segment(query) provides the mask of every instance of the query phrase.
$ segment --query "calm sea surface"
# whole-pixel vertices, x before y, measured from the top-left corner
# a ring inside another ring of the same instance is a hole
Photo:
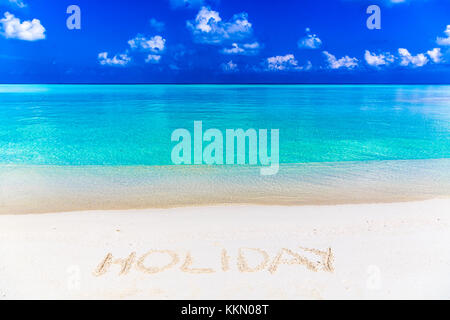
[[[170,165],[173,144],[170,140],[173,129],[186,128],[193,132],[193,120],[203,121],[203,128],[280,129],[280,163],[291,163],[427,159],[450,158],[450,86],[393,86],[279,85],[0,85],[0,164],[53,165],[131,165]]]

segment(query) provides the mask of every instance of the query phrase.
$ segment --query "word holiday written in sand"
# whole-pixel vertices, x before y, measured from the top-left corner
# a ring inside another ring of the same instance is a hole
[[[149,274],[156,274],[174,268],[179,268],[182,272],[194,274],[203,274],[214,273],[218,271],[226,272],[230,270],[235,266],[239,272],[245,273],[252,272],[256,272],[266,270],[273,275],[283,265],[299,265],[305,267],[309,270],[315,272],[320,271],[333,272],[333,254],[331,248],[324,251],[300,247],[298,248],[304,253],[308,254],[309,258],[293,250],[284,248],[280,249],[276,255],[272,257],[264,250],[257,248],[239,248],[234,259],[229,255],[229,250],[223,249],[217,259],[220,264],[220,269],[214,268],[196,266],[191,252],[181,254],[175,251],[169,250],[151,250],[139,257],[133,251],[127,258],[120,258],[114,257],[112,253],[107,254],[94,271],[94,276],[101,276],[109,272],[113,265],[119,267],[119,275],[124,275],[129,273],[132,268],[134,268],[141,272]]]

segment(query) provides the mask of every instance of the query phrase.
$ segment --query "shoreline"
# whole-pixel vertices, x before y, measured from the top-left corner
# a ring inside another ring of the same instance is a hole
[[[303,204],[293,203],[289,204],[283,203],[253,203],[249,202],[235,203],[194,204],[190,205],[169,206],[133,208],[125,207],[127,208],[85,209],[75,209],[64,211],[34,212],[12,213],[0,213],[0,217],[16,216],[66,214],[100,213],[104,212],[113,213],[121,213],[123,214],[137,212],[162,211],[166,211],[188,209],[196,209],[200,208],[204,209],[225,208],[231,209],[236,208],[254,207],[281,208],[307,207],[316,208],[325,207],[346,206],[369,205],[381,205],[400,204],[433,201],[441,201],[450,200],[450,196],[441,196],[443,197],[427,198],[413,198],[401,200],[397,199],[391,199],[367,201],[341,202],[304,203]]]
[[[367,162],[320,163],[282,165],[278,174],[274,176],[260,176],[258,167],[205,167],[201,166],[135,167],[97,167],[9,166],[0,166],[0,215],[99,210],[120,210],[160,208],[164,209],[205,206],[251,205],[284,206],[329,205],[409,202],[433,199],[447,199],[450,195],[450,159],[433,159],[431,160],[402,160]]]
[[[224,206],[142,210],[73,212],[36,215],[0,215],[0,256],[0,300],[25,298],[62,299],[96,298],[103,299],[305,299],[341,299],[450,298],[450,283],[447,275],[450,264],[450,252],[446,249],[450,239],[450,199],[399,203],[322,206]]]

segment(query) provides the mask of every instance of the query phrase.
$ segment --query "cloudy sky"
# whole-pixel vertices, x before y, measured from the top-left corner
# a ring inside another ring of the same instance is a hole
[[[0,0],[0,83],[450,83],[450,0],[258,0],[76,0]],[[81,9],[81,30],[70,30],[66,25],[68,7],[74,3]],[[370,15],[366,9],[371,5],[378,5],[381,10],[381,29],[368,29],[366,22]]]

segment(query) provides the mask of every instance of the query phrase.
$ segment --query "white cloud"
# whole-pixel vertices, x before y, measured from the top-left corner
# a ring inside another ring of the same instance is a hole
[[[252,24],[248,21],[248,17],[246,13],[235,14],[229,22],[224,22],[220,16],[219,12],[210,9],[206,7],[202,7],[193,21],[188,21],[187,26],[191,31],[196,42],[211,44],[220,44],[227,40],[237,42],[250,37],[253,33]]]
[[[258,42],[255,42],[251,43],[245,43],[243,44],[233,43],[230,48],[224,48],[220,51],[224,54],[231,55],[254,55],[258,54],[261,47],[259,43]]]
[[[327,60],[331,69],[336,69],[345,68],[352,69],[358,66],[358,59],[349,57],[350,56],[345,56],[339,59],[338,59],[333,55],[326,51],[322,52],[327,58]]]
[[[128,41],[128,43],[132,49],[140,49],[146,51],[150,51],[154,53],[159,53],[163,51],[164,51],[165,45],[166,40],[162,37],[158,35],[154,36],[149,39],[146,38],[140,35],[139,35],[134,38]]]
[[[103,53],[99,53],[98,57],[99,63],[102,65],[115,66],[124,66],[128,64],[131,60],[131,59],[126,53],[124,54],[115,55],[113,58],[108,58],[108,52],[101,52]]]
[[[246,50],[239,45],[240,44],[234,43],[233,43],[231,48],[223,48],[222,53],[227,54],[243,54],[245,51]]]
[[[441,37],[437,37],[436,42],[439,45],[446,46],[450,46],[450,25],[447,25],[446,30],[443,32],[447,35],[446,36],[445,38]]]
[[[236,72],[238,71],[238,67],[237,64],[233,63],[234,62],[230,60],[228,63],[223,63],[221,66],[221,67],[224,72]]]
[[[441,52],[441,48],[434,48],[434,49],[427,51],[428,56],[429,56],[434,63],[440,63],[442,60],[442,56],[443,56]]]
[[[6,38],[19,39],[21,40],[32,41],[45,39],[45,28],[41,25],[40,20],[36,19],[29,21],[25,21],[21,22],[19,18],[17,18],[12,14],[8,12],[4,13],[4,18],[0,19],[0,25],[1,34]]]
[[[299,40],[298,45],[301,48],[317,49],[318,48],[322,45],[322,43],[321,39],[316,36],[318,35],[313,34],[311,35],[309,35]]]
[[[148,38],[141,35],[137,35],[136,37],[128,41],[130,48],[134,50],[140,50],[147,53],[145,60],[146,63],[156,64],[159,63],[162,57],[161,55],[165,49],[166,40],[162,36],[158,35]],[[108,58],[108,52],[103,52],[98,55],[98,59],[100,64],[104,65],[117,66],[125,66],[131,61],[131,57],[127,53],[116,55],[112,58]]]
[[[423,53],[421,53],[415,56],[411,55],[409,51],[407,49],[401,48],[398,51],[401,58],[401,60],[400,65],[405,66],[412,65],[416,67],[421,67],[427,64],[429,60],[428,59]]]
[[[157,20],[155,18],[151,18],[153,19],[150,19],[150,23],[151,27],[155,29],[155,30],[159,32],[163,31],[165,27],[165,23]]]
[[[306,36],[298,41],[298,48],[315,49],[321,47],[322,43],[321,39],[315,34],[310,34],[310,30],[311,29],[307,28],[306,29],[307,36]]]
[[[150,63],[155,64],[159,63],[161,59],[161,56],[159,55],[155,55],[151,54],[149,55],[148,55],[145,61],[146,63]]]
[[[309,61],[308,60],[306,64],[303,68],[302,66],[302,69],[308,71],[306,70],[311,70],[312,68],[312,63]]]
[[[25,3],[21,0],[8,0],[9,3],[14,5],[20,8],[23,8],[27,6],[26,3]]]
[[[365,56],[364,56],[367,63],[371,66],[373,66],[378,67],[383,65],[387,65],[393,62],[394,62],[395,57],[388,52],[384,53],[382,53],[378,55],[367,50],[365,52]]]
[[[205,7],[203,7],[199,12],[197,15],[195,20],[196,24],[194,27],[199,30],[203,32],[210,32],[214,29],[212,28],[217,28],[217,24],[222,21],[218,12],[209,9]]]
[[[294,69],[299,69],[298,62],[293,54],[286,54],[288,55],[280,56],[276,56],[267,58],[267,69],[269,70],[276,71],[280,71]]]

